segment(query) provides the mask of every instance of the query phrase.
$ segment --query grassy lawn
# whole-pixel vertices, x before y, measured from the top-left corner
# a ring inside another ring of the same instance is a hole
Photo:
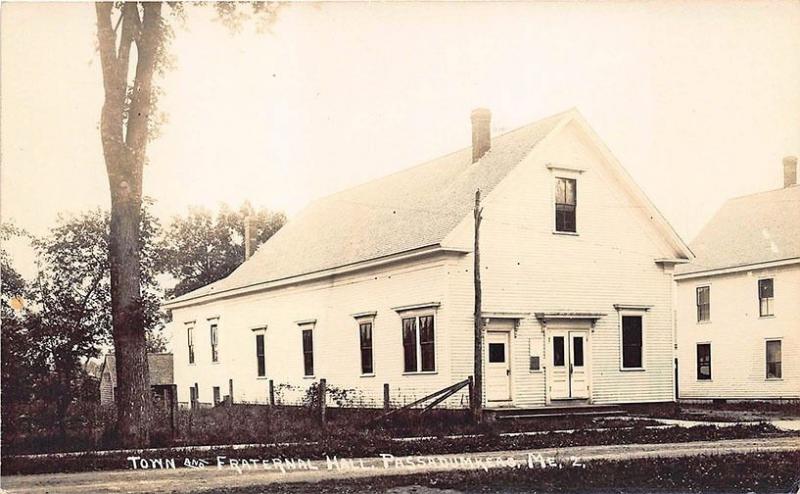
[[[779,419],[800,419],[800,400],[779,402],[756,402],[750,401],[728,402],[691,402],[625,405],[624,408],[634,415],[651,417],[706,421],[761,421]]]
[[[464,471],[433,474],[370,478],[331,482],[278,484],[253,487],[206,490],[202,494],[292,494],[310,492],[321,494],[363,494],[379,492],[431,494],[445,492],[486,493],[574,492],[589,493],[714,492],[737,493],[788,493],[800,478],[800,452],[786,453],[758,453],[743,455],[718,455],[668,459],[650,459],[626,461],[595,461],[586,464],[584,468],[568,467],[564,469],[496,469],[488,471]]]
[[[389,453],[397,456],[554,448],[575,446],[648,443],[655,444],[660,443],[787,436],[792,434],[779,432],[772,426],[762,424],[751,426],[737,426],[722,428],[711,426],[702,426],[690,428],[674,427],[662,429],[648,429],[641,425],[631,428],[621,428],[602,431],[578,430],[573,433],[554,432],[535,435],[502,436],[494,433],[475,437],[459,438],[432,438],[413,441],[394,441],[388,437],[363,432],[346,436],[334,435],[323,437],[312,443],[283,445],[268,445],[236,450],[223,446],[200,452],[147,452],[140,455],[144,458],[161,458],[169,456],[178,458],[205,459],[213,463],[217,455],[242,458],[295,458],[324,459],[326,455],[348,458],[376,457],[383,453]],[[2,475],[123,469],[128,468],[127,453],[101,454],[89,453],[62,458],[45,457],[33,458],[4,457],[2,464]]]

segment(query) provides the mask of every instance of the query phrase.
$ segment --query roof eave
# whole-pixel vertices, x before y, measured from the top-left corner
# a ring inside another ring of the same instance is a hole
[[[213,293],[204,293],[190,298],[168,301],[161,305],[163,309],[175,309],[199,304],[221,299],[280,287],[288,284],[305,283],[336,275],[346,274],[394,263],[439,254],[448,254],[463,255],[468,254],[472,250],[454,247],[444,247],[439,244],[433,244],[428,246],[421,247],[355,263],[342,265],[318,271],[299,274],[284,278],[260,282],[255,284],[237,287]]]
[[[675,274],[675,280],[677,281],[689,279],[720,275],[738,273],[738,272],[747,271],[792,265],[796,264],[800,264],[800,257],[791,258],[732,266],[712,268],[703,270],[684,273]]]

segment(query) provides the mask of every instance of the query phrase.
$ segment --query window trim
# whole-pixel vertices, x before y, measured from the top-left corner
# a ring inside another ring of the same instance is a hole
[[[213,319],[209,319],[209,332],[211,356],[211,364],[220,364],[219,349],[219,321],[217,317]]]
[[[647,310],[635,310],[629,309],[627,310],[619,310],[618,325],[619,351],[619,370],[622,372],[639,372],[647,370],[646,362],[647,354],[646,349],[647,339],[646,341],[647,316],[646,318]],[[641,327],[641,367],[624,367],[624,360],[623,318],[632,316],[640,317],[642,322]]]
[[[757,294],[759,317],[760,319],[771,318],[775,318],[775,277],[771,275],[758,278],[756,283],[757,287]],[[772,297],[762,299],[761,294],[761,282],[768,280],[772,282]],[[767,314],[762,314],[762,300],[771,300],[771,313]]]
[[[360,377],[373,377],[376,375],[375,356],[375,318],[376,312],[367,312],[353,315],[356,322],[359,356],[359,365]],[[363,344],[361,338],[361,324],[370,324],[371,340],[370,352],[371,358],[371,372],[364,372],[363,357],[362,351],[364,350]]]
[[[267,379],[266,338],[266,331],[267,327],[265,325],[264,327],[254,328],[252,330],[255,338],[256,352],[256,379]],[[262,337],[263,345],[263,353],[261,356],[261,360],[263,360],[264,375],[259,374],[259,367],[260,361],[258,353],[258,340],[259,336]]]
[[[187,341],[188,361],[188,365],[192,366],[196,365],[196,357],[194,341],[194,324],[186,324],[187,336]]]
[[[764,362],[765,380],[770,382],[775,381],[783,381],[783,337],[771,337],[764,339],[764,354],[765,360]],[[779,342],[781,354],[780,367],[781,374],[780,377],[769,377],[769,368],[768,352],[767,347],[770,342]]]
[[[400,320],[400,329],[401,345],[403,353],[402,364],[402,375],[433,375],[438,373],[439,365],[439,353],[438,320],[436,310],[429,309],[413,310],[399,312]],[[433,352],[434,363],[433,370],[422,370],[422,358],[421,333],[419,330],[419,318],[429,316],[433,318],[433,343],[434,347]],[[410,371],[405,371],[405,346],[403,336],[403,319],[415,318],[415,328],[416,370]]]
[[[711,323],[711,284],[709,283],[703,284],[695,285],[695,298],[696,320],[696,324],[707,324]],[[707,318],[702,320],[700,318],[699,290],[703,288],[708,288],[708,305]]]
[[[558,235],[579,236],[578,229],[578,212],[577,196],[578,174],[565,173],[561,171],[558,173],[554,173],[551,191],[551,219],[552,233]],[[575,231],[562,230],[558,230],[556,218],[557,212],[557,204],[556,187],[559,180],[571,180],[575,182],[575,203],[574,207],[575,217]],[[564,170],[563,168],[559,170]]]
[[[695,381],[702,382],[709,382],[713,381],[713,360],[712,343],[709,341],[705,341],[701,342],[697,342],[695,345],[695,357],[696,361],[695,363],[696,377]],[[707,345],[709,349],[708,354],[709,360],[708,364],[709,370],[709,378],[700,378],[700,363],[698,357],[697,351],[701,345]]]
[[[305,379],[314,379],[316,374],[315,349],[315,340],[314,335],[316,323],[316,319],[311,319],[297,322],[298,326],[300,329],[300,345],[302,360],[301,358],[302,372],[302,377]],[[305,331],[310,331],[311,337],[311,350],[310,348],[312,373],[307,375],[306,371],[305,360],[306,351],[304,347],[304,343],[303,338]]]

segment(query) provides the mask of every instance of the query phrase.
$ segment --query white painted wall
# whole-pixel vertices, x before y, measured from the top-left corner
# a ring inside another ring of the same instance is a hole
[[[605,313],[589,336],[592,373],[591,398],[594,403],[615,403],[645,401],[671,401],[674,394],[672,307],[672,277],[653,260],[677,255],[660,236],[637,203],[624,190],[619,180],[603,163],[602,158],[576,127],[568,127],[519,166],[485,200],[481,237],[485,311],[534,313],[539,312],[572,311]],[[515,404],[519,406],[536,406],[545,404],[546,368],[539,372],[529,370],[529,346],[536,348],[545,363],[545,345],[543,327],[534,316],[523,319],[512,343]],[[472,291],[470,287],[472,258],[469,254],[450,269],[459,276],[451,281],[451,309],[460,316],[451,318],[451,331],[462,335],[453,339],[454,374],[463,375],[471,373]],[[645,314],[644,371],[621,371],[619,315],[613,304],[635,304],[653,306]],[[554,176],[562,174],[546,168],[549,163],[584,169],[583,173],[569,175],[577,178],[577,236],[553,234],[553,204]],[[467,218],[447,240],[454,246],[469,247],[472,237],[472,218]],[[585,327],[586,321],[570,323],[574,328]]]
[[[800,398],[800,265],[766,268],[721,275],[684,279],[677,282],[679,381],[680,397],[689,399],[722,398]],[[782,380],[766,380],[766,357],[765,340],[782,337]],[[775,300],[774,317],[759,318],[758,279],[773,277]],[[696,379],[696,347],[697,343],[711,343],[712,380],[700,381]],[[695,289],[703,285],[710,285],[711,305],[710,322],[697,323]]]
[[[603,164],[603,157],[575,126],[558,133],[521,164],[485,200],[482,245],[484,311],[528,313],[512,336],[512,385],[515,406],[545,405],[546,367],[539,371],[529,371],[530,348],[546,362],[544,331],[532,312],[573,311],[605,313],[588,339],[587,358],[591,367],[591,400],[597,403],[673,400],[672,277],[654,262],[656,258],[677,256],[615,174]],[[302,378],[301,331],[295,321],[315,318],[315,379],[326,378],[331,386],[360,389],[361,395],[355,404],[381,406],[383,383],[390,383],[393,402],[404,403],[468,377],[473,372],[473,259],[471,254],[438,257],[328,279],[174,310],[172,326],[176,381],[181,401],[189,401],[189,387],[198,381],[201,402],[211,402],[212,386],[220,386],[222,394],[227,394],[228,379],[233,379],[235,401],[264,402],[267,398],[267,380],[256,378],[255,337],[250,329],[266,325],[267,379],[297,387],[296,396],[315,380]],[[392,307],[435,301],[442,303],[436,312],[437,373],[429,375],[403,375],[400,317]],[[578,235],[553,234],[554,172],[546,167],[549,162],[585,170],[578,177]],[[613,304],[634,304],[653,307],[645,313],[644,371],[620,371],[620,318]],[[351,314],[377,310],[374,326],[375,377],[360,377],[358,327]],[[470,214],[446,240],[445,245],[471,249],[473,226]],[[219,316],[220,364],[210,364],[208,317]],[[185,321],[195,320],[196,365],[188,365]],[[466,392],[448,401],[448,406],[466,406]],[[587,321],[573,323],[586,328]]]
[[[228,394],[228,379],[234,379],[234,399],[238,402],[266,402],[268,395],[268,378],[273,380],[277,391],[280,385],[294,386],[294,392],[285,389],[281,396],[285,403],[296,402],[307,387],[320,378],[326,378],[329,386],[361,390],[353,404],[368,406],[382,406],[384,383],[390,383],[392,400],[400,404],[412,401],[415,396],[442,388],[453,382],[450,370],[450,350],[447,330],[449,314],[444,273],[446,260],[429,259],[311,283],[173,310],[172,330],[174,335],[175,375],[180,401],[189,402],[189,387],[199,382],[201,402],[212,402],[212,386],[220,386],[222,395]],[[392,307],[436,301],[442,304],[436,311],[436,374],[404,375],[400,317]],[[351,314],[376,311],[373,329],[374,347],[374,377],[361,377],[358,324]],[[300,328],[295,321],[317,319],[314,332],[315,377],[304,378]],[[266,378],[258,378],[254,328],[266,326]],[[210,337],[208,317],[219,316],[220,363],[211,363]],[[195,365],[188,365],[185,322],[195,320]]]

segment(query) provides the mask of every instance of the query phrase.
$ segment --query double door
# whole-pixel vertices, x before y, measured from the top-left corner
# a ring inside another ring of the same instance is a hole
[[[589,387],[587,353],[588,331],[561,330],[550,332],[547,340],[549,357],[549,367],[548,371],[550,400],[569,399],[589,399]]]

